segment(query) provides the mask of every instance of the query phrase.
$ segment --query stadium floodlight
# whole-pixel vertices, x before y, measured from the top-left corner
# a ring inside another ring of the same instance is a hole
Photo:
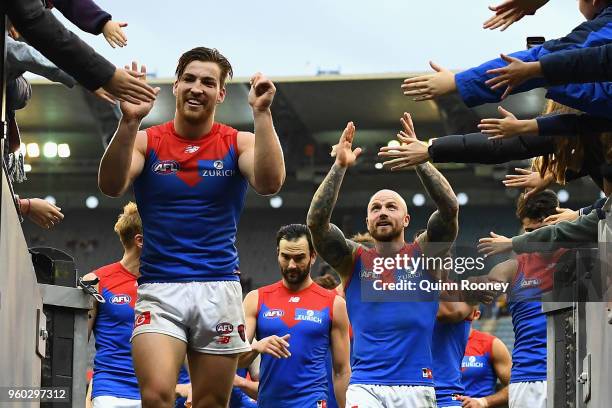
[[[44,200],[53,205],[57,204],[56,203],[56,200],[54,196],[50,195],[49,195],[45,197]]]
[[[93,196],[88,196],[85,203],[87,208],[92,209],[94,209],[98,207],[99,201],[97,197]]]
[[[426,199],[424,195],[420,193],[416,193],[413,197],[412,200],[413,204],[418,207],[423,206],[425,203]]]
[[[40,156],[40,149],[38,143],[28,143],[26,146],[26,151],[28,156],[32,158],[36,158]]]
[[[568,201],[570,196],[567,190],[562,189],[557,192],[557,196],[558,198],[560,203],[564,203]]]
[[[466,205],[468,203],[469,199],[468,195],[465,193],[461,192],[457,194],[457,201],[460,206]]]
[[[70,157],[70,148],[68,144],[66,143],[62,143],[57,146],[57,152],[59,157],[62,158],[66,158]]]
[[[282,207],[283,203],[283,201],[282,197],[278,196],[274,196],[270,198],[269,202],[271,207],[276,209]]]
[[[402,144],[397,140],[393,139],[394,140],[390,140],[387,144],[388,147],[398,147]]]
[[[25,172],[29,172],[32,171],[32,167],[31,164],[25,163],[24,166],[24,170]]]
[[[58,147],[56,143],[54,142],[48,142],[44,144],[43,149],[43,153],[46,158],[53,158],[57,156],[58,151]]]
[[[378,170],[384,169],[383,168],[383,164],[381,163],[376,163],[374,167]]]

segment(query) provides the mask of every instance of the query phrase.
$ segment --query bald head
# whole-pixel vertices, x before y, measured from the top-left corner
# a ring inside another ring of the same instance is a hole
[[[392,190],[388,189],[384,189],[380,190],[373,195],[371,197],[368,204],[368,208],[370,208],[371,204],[376,201],[380,201],[384,202],[390,200],[396,201],[400,208],[404,210],[405,214],[408,214],[407,204],[400,194]]]
[[[404,230],[408,225],[410,218],[408,214],[407,205],[404,199],[395,191],[385,189],[379,191],[372,196],[368,204],[366,223],[370,234],[377,242],[404,241]]]

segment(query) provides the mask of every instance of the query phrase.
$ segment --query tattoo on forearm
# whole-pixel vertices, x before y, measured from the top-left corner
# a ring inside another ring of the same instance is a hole
[[[416,171],[422,183],[429,195],[436,204],[437,210],[431,216],[428,222],[427,231],[428,240],[431,242],[451,242],[455,240],[457,234],[458,226],[457,218],[458,212],[458,204],[452,188],[444,176],[430,163],[426,163],[416,167]]]
[[[340,188],[346,169],[334,164],[324,180],[315,193],[308,212],[307,223],[310,230],[315,248],[321,257],[334,268],[343,265],[352,254],[352,249],[341,230],[336,226],[330,223],[332,211],[335,206]]]
[[[329,224],[331,218],[331,214],[335,206],[340,188],[346,169],[334,164],[321,184],[315,193],[308,212],[307,220],[308,226],[321,226]]]
[[[449,219],[455,218],[458,210],[457,200],[454,192],[445,177],[430,163],[426,163],[416,166],[416,172],[420,179],[428,194],[436,204],[441,217]]]

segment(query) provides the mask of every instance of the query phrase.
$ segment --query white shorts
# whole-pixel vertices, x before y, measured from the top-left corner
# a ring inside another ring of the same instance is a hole
[[[546,408],[547,396],[547,381],[538,381],[536,382],[526,382],[510,383],[509,388],[509,408]]]
[[[187,343],[189,348],[198,352],[210,354],[232,354],[246,352],[252,350],[246,338],[244,313],[242,305],[242,291],[239,281],[212,281],[210,282],[161,283],[149,283],[140,285],[137,290],[138,298],[134,308],[136,316],[132,338],[142,333],[160,333],[174,337]]]
[[[346,408],[436,408],[436,404],[435,391],[433,387],[419,386],[398,386],[355,384],[350,384],[347,390],[346,399]]]
[[[93,408],[141,408],[141,400],[137,400],[124,398],[120,398],[111,396],[99,396],[94,398],[93,399]]]

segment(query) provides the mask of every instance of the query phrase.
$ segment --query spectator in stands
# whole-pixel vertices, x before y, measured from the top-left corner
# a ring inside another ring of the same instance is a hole
[[[543,79],[532,79],[515,88],[507,89],[505,93],[498,89],[490,89],[493,69],[507,65],[503,58],[499,58],[484,63],[477,67],[456,74],[433,63],[429,63],[436,72],[432,74],[406,79],[402,86],[405,95],[413,97],[417,101],[427,100],[457,91],[465,103],[470,107],[490,102],[498,102],[505,94],[524,92],[531,89],[548,86]],[[565,50],[590,47],[602,45],[612,40],[612,8],[610,0],[578,0],[580,12],[590,21],[582,23],[566,36],[523,51],[516,52],[509,55],[526,62],[538,61],[544,55]],[[598,83],[561,85],[548,87],[547,97],[558,102],[591,114],[612,118],[612,83]],[[502,86],[508,85],[502,82]]]
[[[462,374],[462,382],[465,388],[465,395],[459,397],[463,404],[463,408],[477,408],[498,407],[508,403],[508,388],[512,363],[511,357],[507,347],[500,339],[490,334],[474,329],[471,323],[468,341],[461,366]],[[474,306],[470,318],[471,322],[479,319],[481,314],[479,306]],[[496,393],[496,386],[498,379],[502,387]]]
[[[102,87],[116,98],[134,103],[149,102],[155,99],[159,89],[154,89],[140,80],[145,74],[134,70],[116,68],[109,62],[62,25],[52,14],[49,10],[45,10],[40,0],[7,0],[0,3],[0,13],[7,14],[15,27],[31,45],[52,61],[86,88],[93,92]]]

